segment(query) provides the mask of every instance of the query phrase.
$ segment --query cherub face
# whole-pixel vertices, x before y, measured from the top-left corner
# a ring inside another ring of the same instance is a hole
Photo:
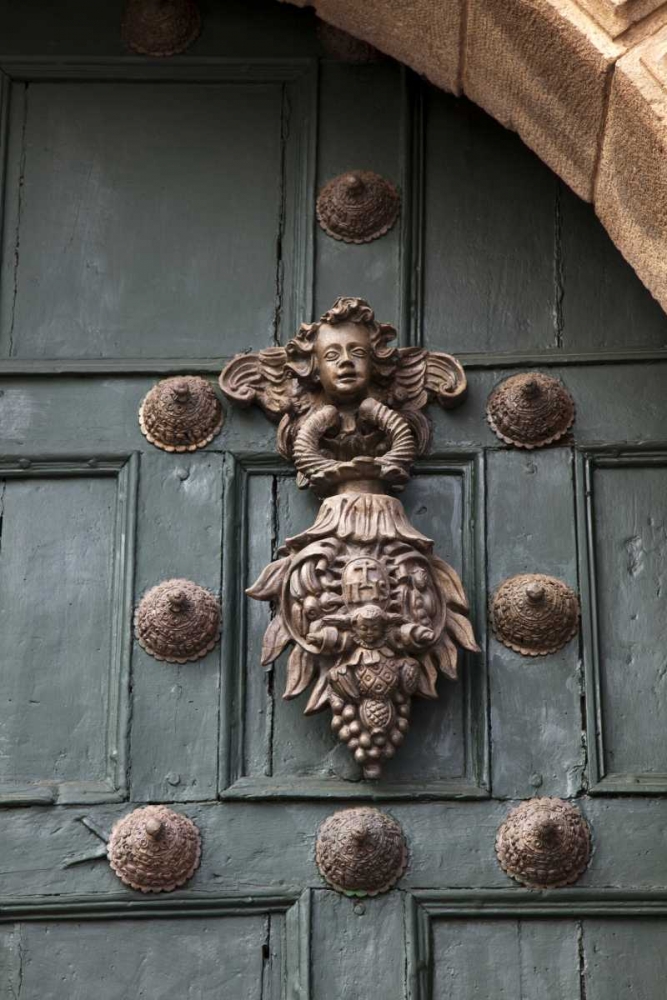
[[[353,618],[353,633],[355,638],[361,645],[372,648],[383,640],[385,633],[385,617],[379,606],[369,605],[356,612]]]
[[[321,384],[326,395],[332,402],[347,403],[355,402],[367,395],[371,377],[371,347],[369,331],[365,326],[353,323],[344,323],[334,326],[323,324],[318,332],[314,347],[314,351]]]

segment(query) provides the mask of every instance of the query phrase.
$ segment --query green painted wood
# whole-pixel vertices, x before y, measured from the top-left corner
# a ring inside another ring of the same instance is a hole
[[[4,354],[24,357],[174,355],[196,333],[198,354],[216,352],[224,315],[234,315],[234,328],[270,339],[275,312],[276,238],[280,208],[281,94],[280,86],[170,85],[168,102],[162,86],[144,85],[34,83],[26,90],[23,121],[12,123],[8,156],[10,163],[9,190],[13,191],[6,216],[2,290]],[[230,346],[243,347],[230,329],[225,334]],[[229,134],[236,136],[233,149],[226,140]],[[201,289],[217,289],[212,298]]]
[[[131,795],[134,800],[166,800],[213,799],[217,792],[218,692],[220,683],[220,649],[219,645],[202,660],[183,665],[158,662],[134,643],[133,654],[133,689]],[[203,453],[174,456],[153,448],[141,457],[138,517],[140,527],[137,552],[136,602],[146,590],[168,578],[179,577],[190,579],[219,595],[221,590],[222,488],[222,455]]]
[[[559,220],[563,292],[561,304],[562,322],[562,342],[564,350],[603,351],[636,347],[664,349],[667,345],[667,317],[610,239],[589,205],[581,201],[562,184],[559,193]]]
[[[665,451],[620,451],[614,454],[593,451],[581,457],[579,475],[580,532],[586,541],[582,557],[584,611],[588,627],[586,650],[587,703],[592,782],[601,791],[666,790],[667,768],[661,741],[664,663],[661,606],[665,531],[661,513],[667,463]]]
[[[576,927],[572,923],[544,920],[533,923],[521,920],[486,921],[466,920],[434,920],[432,924],[433,996],[457,1000],[494,1000],[498,998],[533,1000],[556,1000],[579,997],[579,977]]]
[[[264,996],[279,998],[278,992],[263,992],[263,966],[272,956],[267,940],[268,918],[251,916],[188,920],[167,919],[156,922],[130,919],[114,925],[112,934],[105,921],[25,924],[13,936],[9,946],[14,951],[12,976],[20,991],[13,994],[29,1000],[58,1000],[65,996],[74,1000],[87,1000],[93,994],[101,1000],[114,1000],[126,996],[174,998],[199,998],[222,991],[227,996],[259,1000]],[[269,955],[264,959],[263,947],[269,948]]]
[[[404,913],[402,895],[395,893],[359,901],[328,891],[314,893],[313,919],[311,946],[312,976],[312,993],[319,1000],[337,1000],[341,997],[382,997],[388,1000],[401,1000],[405,995]]]
[[[389,61],[356,66],[326,61],[321,68],[318,157],[318,188],[335,176],[353,170],[374,170],[400,187],[403,168],[401,142],[403,127],[404,78],[398,65]],[[397,323],[400,313],[398,274],[400,270],[401,240],[400,220],[387,235],[369,244],[352,245],[332,239],[318,225],[316,231],[316,282],[315,311],[318,316],[332,305],[338,295],[358,295],[370,301],[382,322]]]
[[[491,713],[492,781],[494,795],[501,797],[529,797],[535,795],[573,796],[581,790],[585,757],[580,700],[579,644],[576,638],[557,654],[535,658],[524,657],[501,644],[491,632],[489,666]],[[490,600],[500,582],[519,573],[544,573],[565,581],[577,591],[577,556],[574,518],[572,453],[568,448],[555,448],[532,452],[513,450],[491,452],[487,458],[488,540],[487,546]]]
[[[458,351],[548,350],[556,348],[554,260],[554,217],[557,182],[553,174],[511,134],[468,102],[433,91],[428,91],[425,132],[426,151],[425,174],[423,343],[431,349]]]
[[[665,978],[667,974],[667,955],[666,944],[667,926],[664,920],[647,920],[639,922],[628,920],[592,920],[584,922],[583,943],[585,962],[583,978],[586,990],[586,1000],[602,1000],[611,996],[636,1000],[652,1000],[663,995]]]
[[[63,801],[95,801],[122,796],[125,784],[125,746],[127,718],[129,591],[132,575],[135,463],[118,460],[102,470],[87,463],[42,463],[34,469],[28,459],[6,466],[1,490],[0,519],[2,538],[0,553],[0,641],[5,693],[1,730],[0,801],[44,796]]]
[[[48,4],[39,4],[39,17],[29,18],[10,0],[0,2],[0,22],[3,26],[1,52],[9,56],[43,55],[47,53],[66,62],[74,55],[120,59],[137,64],[146,61],[128,52],[122,44],[119,29],[124,0],[107,0],[92,7],[84,0],[69,0],[57,10]],[[319,48],[313,28],[313,12],[274,7],[274,0],[225,0],[224,7],[207,3],[204,10],[205,30],[180,62],[190,58],[209,58],[223,56],[239,58],[309,56],[317,54]],[[249,8],[252,9],[252,30],[249,30]]]

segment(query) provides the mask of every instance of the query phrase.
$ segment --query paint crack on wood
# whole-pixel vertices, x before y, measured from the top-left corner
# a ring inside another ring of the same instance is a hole
[[[562,209],[562,187],[560,182],[557,186],[554,207],[554,242],[553,265],[554,292],[553,317],[555,332],[555,348],[562,351],[564,339],[563,335],[564,330],[563,304],[565,291],[564,280],[564,269],[562,239],[563,218]]]
[[[29,83],[26,83],[24,93],[24,109],[21,136],[21,149],[19,171],[16,223],[14,241],[14,261],[12,299],[8,351],[9,358],[14,354],[14,336],[18,293],[21,233],[21,225],[24,206],[24,195],[26,160],[26,145],[28,118],[28,107]]]
[[[273,338],[274,343],[277,347],[280,342],[284,288],[284,273],[283,246],[285,231],[286,209],[286,155],[291,109],[287,89],[283,85],[280,144],[279,187],[279,210],[276,243],[275,304]]]

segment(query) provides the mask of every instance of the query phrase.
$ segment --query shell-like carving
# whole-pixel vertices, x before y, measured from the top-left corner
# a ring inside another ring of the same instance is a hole
[[[529,372],[515,375],[503,381],[490,395],[487,406],[487,419],[494,433],[503,441],[519,448],[532,449],[545,446],[562,438],[573,424],[575,417],[575,404],[569,392],[557,378],[537,372]]]
[[[150,805],[135,810],[122,818],[113,827],[107,849],[109,861],[113,870],[124,883],[144,893],[171,891],[184,884],[193,874],[199,864],[201,855],[201,838],[197,827],[189,818],[162,805]]]
[[[324,185],[319,194],[316,207],[318,221],[326,233],[335,239],[350,243],[361,244],[373,241],[387,233],[395,223],[400,210],[400,195],[395,186],[378,174],[370,171],[353,171],[334,178]]]
[[[139,411],[139,422],[141,430],[151,444],[168,452],[186,452],[205,447],[221,430],[224,420],[222,405],[213,388],[207,380],[198,376],[178,376],[159,381],[148,393],[142,402]]]
[[[379,60],[382,56],[377,49],[369,43],[355,37],[347,32],[328,23],[318,18],[317,23],[317,33],[318,39],[328,57],[347,63],[362,64]]]
[[[316,847],[316,859],[321,875],[336,891],[352,896],[373,896],[388,890],[400,879],[407,865],[407,847],[401,827],[392,817],[372,807],[360,807],[340,811],[329,817],[320,827]]]
[[[173,579],[163,582],[147,591],[140,602],[135,614],[135,634],[141,646],[157,660],[181,664],[201,658],[214,648],[219,638],[221,625],[221,613],[218,601],[208,590],[186,579]]]
[[[196,0],[127,0],[123,16],[121,30],[123,40],[127,47],[138,54],[154,57],[167,57],[182,53],[197,39],[201,30],[201,14]]]
[[[511,877],[525,886],[542,889],[561,887],[574,883],[586,869],[590,858],[591,840],[588,824],[577,808],[557,798],[546,798],[527,800],[510,812],[498,831],[496,842],[496,853],[502,869]]]
[[[492,626],[499,641],[515,651],[527,656],[540,656],[555,652],[572,639],[578,631],[580,610],[577,595],[561,580],[542,574],[520,574],[504,581],[497,590],[493,598],[491,609]]]

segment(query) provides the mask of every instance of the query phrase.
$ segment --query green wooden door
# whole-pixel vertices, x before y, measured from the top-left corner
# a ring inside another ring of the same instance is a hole
[[[310,14],[269,2],[206,4],[203,36],[186,55],[158,62],[127,55],[119,42],[120,2],[12,3],[0,2],[2,188],[0,311],[0,996],[22,1000],[156,998],[462,1000],[660,998],[667,969],[667,799],[665,592],[667,457],[664,396],[667,320],[610,243],[589,207],[578,201],[518,140],[465,101],[443,95],[387,60],[355,66],[326,56]],[[259,648],[271,611],[243,595],[282,540],[311,524],[318,506],[276,454],[274,429],[259,412],[227,409],[223,431],[205,450],[180,456],[156,450],[140,433],[136,412],[145,393],[163,376],[185,372],[215,378],[231,354],[284,342],[341,294],[364,296],[407,343],[453,353],[465,363],[471,392],[462,408],[431,413],[434,442],[403,497],[409,517],[465,579],[482,654],[466,656],[458,683],[442,682],[440,701],[416,703],[410,737],[379,783],[370,784],[331,732],[327,714],[304,718],[303,699],[281,700],[285,662],[262,671]],[[514,804],[539,795],[575,801],[592,825],[592,864],[575,887],[545,893],[519,888],[497,866],[495,832]],[[377,899],[353,901],[324,887],[313,859],[318,826],[337,808],[372,801],[400,821],[409,845],[410,864],[397,889]],[[196,821],[203,838],[202,865],[184,889],[148,898],[122,885],[103,857],[100,835],[134,807],[167,802]],[[562,578],[582,596],[581,635],[556,654],[529,660],[497,643],[487,625],[487,599],[505,577],[538,571]],[[147,588],[178,575],[222,594],[223,642],[200,662],[181,666],[155,661],[132,638],[132,610]],[[529,453],[501,445],[484,420],[487,396],[504,377],[535,368],[559,376],[577,402],[573,434],[554,446]],[[314,224],[314,198],[321,183],[349,169],[376,169],[402,189],[401,220],[387,236],[363,247],[337,243]]]

